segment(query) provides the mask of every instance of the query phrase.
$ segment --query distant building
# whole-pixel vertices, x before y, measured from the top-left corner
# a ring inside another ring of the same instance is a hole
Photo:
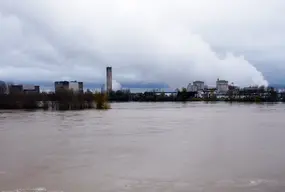
[[[6,82],[2,81],[0,81],[0,94],[8,94],[9,92],[8,86]]]
[[[8,90],[9,94],[13,94],[26,93],[40,93],[40,86],[30,85],[15,84],[12,84],[8,85]]]
[[[104,83],[101,87],[101,93],[105,93],[105,85]]]
[[[23,92],[26,93],[40,93],[40,86],[29,85],[27,86],[28,85],[23,85]]]
[[[74,92],[79,92],[79,83],[75,81],[70,81],[69,84],[69,90],[72,90]]]
[[[12,94],[16,94],[23,93],[23,85],[19,85],[11,84],[13,85],[9,85],[9,93]]]
[[[55,91],[56,92],[64,90],[69,90],[69,82],[67,81],[57,81],[54,83]]]
[[[80,93],[83,93],[84,91],[83,82],[78,82],[79,90]]]
[[[198,91],[198,87],[196,85],[189,83],[187,87],[187,92],[197,92]]]
[[[227,93],[229,89],[229,85],[228,81],[224,80],[221,80],[217,79],[216,84],[217,93],[219,94],[223,94]]]
[[[60,92],[58,91],[67,90],[65,91],[69,90],[72,91],[76,93],[83,93],[83,82],[71,81],[58,81],[54,83],[55,88],[55,92]]]
[[[106,88],[107,92],[111,92],[112,90],[112,67],[107,67],[106,70]]]
[[[196,88],[197,86],[197,91],[201,91],[204,90],[205,86],[204,82],[202,81],[194,81],[193,84]]]
[[[204,92],[204,97],[212,97],[216,96],[217,90],[216,92],[216,88],[209,88],[209,87],[205,89]]]
[[[22,85],[22,92],[27,93],[40,93],[40,86],[31,85],[27,85],[26,84]]]
[[[187,92],[194,92],[203,91],[205,89],[205,85],[203,81],[194,81],[193,84],[189,83],[187,87]]]

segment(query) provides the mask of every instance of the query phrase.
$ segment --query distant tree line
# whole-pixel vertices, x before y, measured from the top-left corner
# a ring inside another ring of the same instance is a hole
[[[74,93],[70,91],[61,91],[56,93],[25,93],[7,94],[9,95],[3,94],[0,95],[0,109],[43,109],[66,110],[72,110],[89,109],[93,108],[100,109],[105,109],[109,108],[107,101],[107,94],[96,93],[94,94],[89,92],[83,93]]]
[[[203,95],[200,97],[197,96],[197,92],[187,92],[187,88],[182,88],[181,90],[177,90],[177,93],[173,94],[167,94],[163,92],[157,93],[154,91],[150,91],[142,93],[132,93],[129,91],[114,91],[109,93],[108,98],[110,102],[126,102],[130,101],[145,102],[174,102],[197,101],[215,101],[238,102],[285,102],[285,93],[279,94],[272,88],[265,89],[264,87],[260,87],[256,89],[241,89],[237,90],[231,89],[224,95],[218,98],[216,94],[212,90],[208,93]]]
[[[163,92],[157,93],[153,91],[141,93],[132,93],[129,91],[114,91],[107,94],[101,93],[93,93],[89,91],[82,93],[74,93],[70,91],[62,91],[54,93],[26,93],[4,94],[0,94],[0,109],[42,109],[65,110],[71,110],[90,109],[94,108],[99,109],[106,109],[110,108],[109,102],[127,102],[131,101],[136,102],[175,102],[198,101],[214,101],[237,102],[285,102],[285,93],[278,94],[273,88],[266,89],[262,86],[257,89],[242,89],[238,90],[230,89],[225,96],[218,98],[213,92],[201,96],[203,97],[197,97],[197,92],[189,92],[184,88],[183,88],[175,93],[167,94]]]
[[[194,93],[189,92],[185,91],[178,92],[177,94],[167,94],[163,92],[159,93],[154,92],[156,91],[152,91],[141,93],[132,93],[128,91],[120,91],[121,90],[114,92],[114,91],[109,93],[108,97],[109,101],[114,102],[126,102],[130,101],[139,102],[167,102],[182,101],[186,101],[191,98],[194,98]]]

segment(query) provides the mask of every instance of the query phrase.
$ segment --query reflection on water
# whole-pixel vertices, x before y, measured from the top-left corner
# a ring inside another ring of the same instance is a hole
[[[266,192],[271,191],[278,192],[285,191],[285,145],[284,105],[255,105],[187,103],[125,103],[112,105],[112,110],[106,111],[87,110],[83,111],[54,112],[40,111],[35,112],[15,111],[0,111],[0,191],[56,191],[75,192],[102,191],[106,192],[129,191],[143,192],[147,191],[164,192],[182,191],[240,192],[255,191]]]

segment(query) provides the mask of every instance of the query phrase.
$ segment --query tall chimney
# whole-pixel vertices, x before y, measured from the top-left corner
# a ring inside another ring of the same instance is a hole
[[[111,92],[112,90],[112,67],[107,67],[106,70],[106,88],[107,92]]]

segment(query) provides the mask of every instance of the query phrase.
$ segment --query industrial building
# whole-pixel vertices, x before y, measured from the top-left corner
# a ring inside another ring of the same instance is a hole
[[[10,85],[9,86],[9,93],[12,94],[18,94],[23,92],[23,85],[12,84]]]
[[[25,85],[19,84],[12,84],[8,86],[9,92],[11,94],[27,93],[40,93],[40,86],[31,85],[23,84]]]
[[[202,81],[194,81],[193,84],[196,88],[197,86],[197,91],[201,91],[204,90],[205,86],[205,83]]]
[[[58,92],[64,90],[68,91],[67,90],[77,93],[83,93],[83,82],[71,81],[57,81],[54,83],[55,91],[56,92]]]
[[[8,94],[9,92],[8,86],[6,82],[2,81],[0,81],[0,94]]]
[[[197,92],[197,87],[192,84],[193,83],[189,83],[187,87],[187,92]]]
[[[112,90],[112,67],[107,67],[106,70],[106,88],[107,92],[111,92]]]
[[[193,84],[189,83],[187,87],[187,91],[189,92],[193,92],[202,91],[205,89],[205,83],[202,81],[194,81]]]
[[[216,84],[216,89],[218,94],[225,94],[227,93],[229,89],[229,85],[228,81],[224,80],[217,79]]]
[[[23,92],[26,93],[40,93],[40,86],[34,85],[23,85]]]

